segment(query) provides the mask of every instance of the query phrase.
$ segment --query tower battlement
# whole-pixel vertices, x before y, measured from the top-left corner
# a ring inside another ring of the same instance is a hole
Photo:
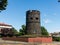
[[[27,13],[25,14],[33,14],[31,13],[36,14],[40,14],[40,11],[36,10],[29,10],[25,12]]]

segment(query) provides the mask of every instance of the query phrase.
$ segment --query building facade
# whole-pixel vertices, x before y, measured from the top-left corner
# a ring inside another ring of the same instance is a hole
[[[60,32],[55,32],[50,34],[52,35],[50,36],[56,37],[60,37]]]
[[[10,34],[12,31],[12,25],[9,25],[4,23],[0,23],[0,34],[5,35]]]

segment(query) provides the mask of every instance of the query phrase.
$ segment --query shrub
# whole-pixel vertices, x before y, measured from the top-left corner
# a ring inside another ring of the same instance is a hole
[[[53,41],[60,41],[60,37],[52,37],[53,39]]]

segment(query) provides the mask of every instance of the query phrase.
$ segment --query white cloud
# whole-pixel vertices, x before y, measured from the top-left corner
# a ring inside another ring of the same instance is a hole
[[[45,24],[53,22],[51,20],[47,19],[45,19],[44,22]]]

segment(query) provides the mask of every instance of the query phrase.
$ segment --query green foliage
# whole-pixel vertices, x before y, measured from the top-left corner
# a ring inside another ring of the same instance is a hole
[[[48,38],[50,36],[42,35],[38,35],[34,34],[36,35],[32,34],[34,35],[20,35],[20,37],[25,37],[29,38],[30,36],[30,38],[41,37],[47,37]]]
[[[19,34],[22,35],[26,35],[26,25],[22,25],[22,29],[19,30]],[[49,34],[45,28],[46,27],[41,26],[41,34],[45,36],[48,36]]]
[[[25,35],[26,33],[26,26],[24,25],[22,25],[22,29],[19,30],[19,34],[21,35]]]
[[[18,32],[13,26],[12,30],[14,35],[18,34]]]
[[[18,31],[13,27],[9,33],[8,32],[8,37],[17,36],[18,32]]]
[[[53,39],[53,41],[60,41],[60,37],[52,37]]]
[[[41,34],[43,35],[47,35],[48,37],[49,33],[46,31],[48,30],[44,28],[46,27],[41,26]]]
[[[7,6],[7,0],[0,0],[0,11],[5,10]]]

